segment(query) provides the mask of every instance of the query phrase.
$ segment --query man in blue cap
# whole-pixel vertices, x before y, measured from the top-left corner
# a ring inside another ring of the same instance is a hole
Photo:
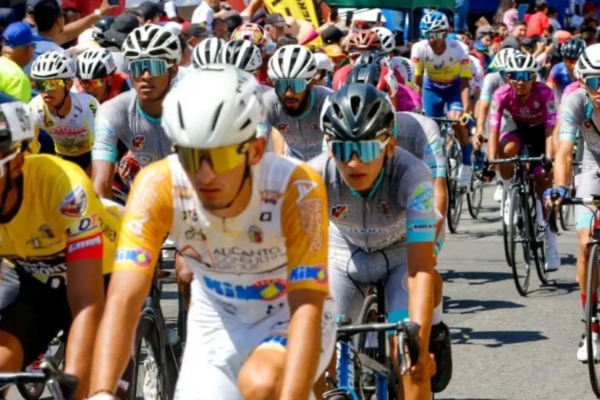
[[[23,69],[33,58],[34,50],[34,39],[31,29],[27,23],[23,22],[14,22],[5,29],[2,35],[2,55],[0,58],[0,86],[1,91],[27,104],[31,98],[32,93],[32,89],[30,81]]]

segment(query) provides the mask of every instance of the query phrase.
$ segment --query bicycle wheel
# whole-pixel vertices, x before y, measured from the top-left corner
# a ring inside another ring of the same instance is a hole
[[[473,219],[477,219],[480,211],[482,202],[483,194],[483,184],[480,173],[473,173],[471,181],[471,190],[467,194],[467,202],[469,213]]]
[[[512,268],[513,262],[513,253],[511,248],[509,244],[508,226],[505,222],[504,214],[504,210],[502,210],[501,222],[502,226],[503,234],[503,239],[505,258],[507,265]],[[501,205],[502,209],[504,207],[507,199],[509,190],[503,190],[503,197]]]
[[[561,229],[564,231],[568,231],[570,228],[571,223],[572,213],[573,206],[568,205],[570,206],[560,206],[559,211],[559,217]]]
[[[170,398],[167,394],[165,382],[165,369],[160,346],[159,334],[154,320],[147,316],[142,316],[139,323],[136,338],[136,358],[134,363],[133,380],[132,384],[135,389],[135,399],[144,400],[167,400]]]
[[[449,205],[448,203],[447,216],[447,221],[448,227],[451,233],[456,233],[459,223],[462,210],[462,203],[463,201],[462,190],[458,184],[458,172],[461,164],[460,157],[460,149],[455,141],[450,149],[448,159],[449,173],[447,178]]]
[[[509,197],[510,201],[508,234],[509,244],[513,257],[512,269],[515,285],[520,295],[526,296],[529,284],[531,255],[530,246],[528,235],[530,231],[529,225],[529,215],[527,214],[526,201],[521,193],[519,186],[511,188]],[[523,263],[519,262],[517,259],[520,252],[523,256]],[[521,245],[522,253],[517,249],[517,244]]]
[[[593,347],[593,335],[592,328],[593,322],[597,322],[597,312],[594,311],[597,309],[597,304],[592,304],[593,297],[591,294],[593,291],[594,283],[598,281],[598,269],[600,266],[599,254],[600,248],[598,244],[594,244],[591,248],[587,274],[586,291],[587,294],[585,308],[585,329],[587,352],[589,377],[592,388],[592,390],[597,398],[600,398],[600,386],[597,368],[598,363],[594,360]]]

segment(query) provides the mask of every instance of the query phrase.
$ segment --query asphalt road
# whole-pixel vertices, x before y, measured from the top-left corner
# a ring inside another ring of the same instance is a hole
[[[583,326],[581,322],[581,309],[574,268],[576,241],[574,233],[562,233],[559,238],[560,251],[563,262],[562,268],[551,276],[556,283],[547,287],[541,287],[536,275],[532,274],[529,297],[522,297],[516,292],[511,272],[504,259],[498,203],[492,201],[493,186],[485,189],[483,208],[479,220],[473,220],[464,210],[457,235],[448,234],[438,267],[445,279],[444,299],[446,323],[451,327],[454,363],[453,379],[446,391],[435,398],[444,399],[497,400],[501,399],[530,400],[578,400],[593,399],[586,366],[577,361],[576,352]],[[165,314],[173,324],[177,306],[175,287],[166,287],[163,304]],[[16,390],[11,390],[10,400],[21,398]]]

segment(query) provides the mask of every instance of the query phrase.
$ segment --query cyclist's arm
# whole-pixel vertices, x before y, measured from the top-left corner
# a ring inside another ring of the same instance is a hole
[[[280,399],[292,400],[309,398],[315,379],[321,351],[323,303],[329,293],[328,272],[328,214],[326,189],[322,178],[304,163],[297,167],[289,182],[283,202],[282,217],[287,220],[282,225],[286,243],[288,262],[288,296],[291,314],[291,319],[288,332],[288,341],[284,377]],[[301,273],[303,269],[320,269],[321,273],[315,274]]]
[[[283,155],[285,151],[285,140],[283,136],[277,129],[273,128],[272,127],[271,134],[271,139],[273,142],[273,152],[276,154]]]
[[[27,152],[33,154],[39,154],[41,147],[39,141],[40,127],[42,123],[40,116],[35,105],[35,102],[32,100],[29,104],[31,118],[34,135],[33,140],[29,144]]]
[[[473,78],[471,70],[471,62],[469,56],[465,51],[461,49],[462,53],[460,64],[460,79],[461,101],[465,112],[469,112],[471,110],[470,81]]]
[[[498,94],[498,90],[494,93],[490,107],[489,122],[490,131],[488,143],[488,159],[493,160],[498,158],[498,151],[499,137],[502,117],[504,108],[502,104],[501,98]]]
[[[553,92],[551,90],[547,90],[548,94],[547,99],[544,110],[545,116],[544,120],[545,122],[545,135],[546,133],[545,146],[546,155],[548,158],[552,158],[554,154],[554,138],[553,134],[555,129],[557,118],[556,105]]]
[[[99,215],[103,210],[103,206],[95,194],[91,183],[81,170],[73,169],[69,177],[70,190],[64,190],[65,196],[59,200],[63,203],[75,193],[87,203],[80,216],[70,217],[60,212],[61,204],[55,204],[49,212],[61,219],[67,236],[66,246],[67,296],[73,322],[70,329],[67,342],[65,372],[76,375],[79,380],[76,398],[83,399],[88,392],[92,361],[89,355],[92,354],[96,336],[102,315],[104,303],[103,259],[105,247]]]
[[[411,60],[413,67],[414,78],[414,82],[420,93],[422,90],[423,79],[424,67],[424,63],[421,57],[418,53],[420,51],[420,47],[415,44],[412,49]]]
[[[112,187],[116,162],[118,156],[117,145],[119,130],[114,126],[109,115],[104,115],[106,109],[104,105],[99,110],[95,122],[95,139],[92,148],[92,179],[96,192],[100,197],[112,199]]]
[[[98,332],[94,349],[91,385],[90,390],[91,394],[103,391],[115,393],[119,381],[131,356],[131,347],[133,342],[141,308],[150,289],[156,263],[161,247],[163,238],[168,234],[173,216],[172,193],[170,173],[167,160],[163,160],[145,167],[136,177],[132,188],[119,235],[117,255],[107,295],[105,310]]]
[[[427,176],[426,180],[421,180],[416,177],[412,178],[414,182],[409,189],[410,195],[407,202],[406,209],[408,279],[409,301],[409,310],[410,320],[418,323],[421,327],[419,334],[421,349],[428,349],[433,312],[433,270],[435,265],[434,250],[434,244],[436,229],[436,217],[433,205],[434,201],[434,191],[431,176]]]
[[[434,200],[435,208],[444,216],[446,215],[447,205],[446,159],[444,155],[441,136],[438,125],[432,120],[428,118],[422,125],[427,137],[427,141],[423,152],[424,156],[424,161],[429,167],[434,179]],[[438,223],[436,231],[436,238],[445,228],[443,218]]]
[[[559,125],[559,145],[555,156],[553,170],[554,168],[554,186],[567,186],[570,181],[574,147],[577,141],[577,134],[585,119],[585,95],[581,96],[575,93],[565,98],[561,107],[561,117]]]

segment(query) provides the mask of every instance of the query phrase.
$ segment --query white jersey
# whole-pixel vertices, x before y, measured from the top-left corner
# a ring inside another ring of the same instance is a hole
[[[471,96],[473,96],[476,90],[481,91],[484,77],[484,72],[483,67],[478,58],[472,55],[469,55],[471,66],[472,78],[470,81],[470,88]]]

